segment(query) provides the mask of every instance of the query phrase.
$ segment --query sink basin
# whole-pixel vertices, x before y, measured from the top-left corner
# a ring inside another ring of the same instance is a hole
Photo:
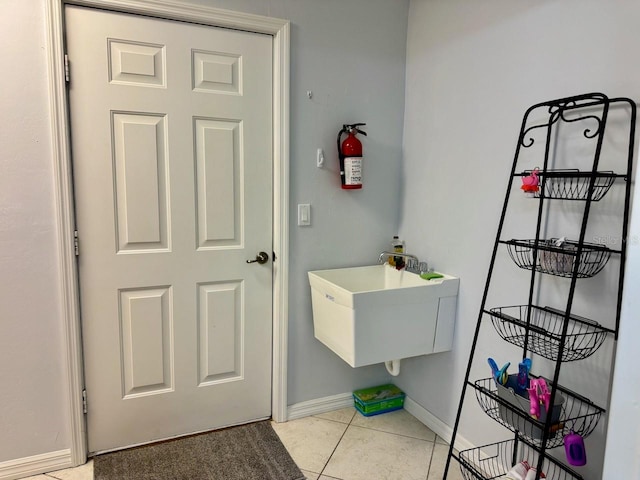
[[[399,271],[387,264],[381,265],[312,271],[307,273],[311,287],[315,337],[337,354],[352,367],[356,367],[449,350],[452,344],[459,279],[445,274],[440,278],[426,281],[418,275],[404,270]]]

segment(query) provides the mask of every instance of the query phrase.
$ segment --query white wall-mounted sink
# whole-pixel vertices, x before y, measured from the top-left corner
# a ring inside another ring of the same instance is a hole
[[[399,271],[388,265],[369,266],[315,271],[307,272],[311,286],[315,337],[336,353],[352,367],[356,367],[449,350],[452,344],[459,279],[448,275],[432,280],[424,280],[419,275],[403,270]]]

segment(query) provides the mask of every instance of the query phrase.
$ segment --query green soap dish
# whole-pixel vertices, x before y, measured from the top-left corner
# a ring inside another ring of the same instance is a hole
[[[420,274],[420,277],[426,280],[430,280],[439,278],[443,278],[443,275],[439,273],[433,272],[428,272]]]

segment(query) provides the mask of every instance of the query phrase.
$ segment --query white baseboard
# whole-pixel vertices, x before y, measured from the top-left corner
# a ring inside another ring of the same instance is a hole
[[[344,393],[341,394],[330,396],[289,405],[287,411],[287,420],[293,420],[304,417],[324,413],[335,410],[348,407],[353,406],[353,397],[351,393]]]
[[[293,420],[307,416],[316,415],[347,407],[353,406],[353,398],[351,393],[345,393],[302,402],[288,406],[287,413],[287,420]],[[445,423],[419,404],[407,396],[404,403],[404,409],[448,443],[450,443],[452,438],[453,428]],[[455,448],[459,451],[474,448],[475,446],[463,437],[457,435]]]
[[[453,428],[440,420],[440,419],[416,402],[407,396],[405,399],[404,408],[412,415],[448,443],[451,442],[453,432]],[[476,446],[458,434],[456,437],[456,441],[455,448],[459,451],[475,448]]]
[[[0,462],[0,480],[13,480],[56,470],[72,467],[71,450],[67,449],[13,460]]]

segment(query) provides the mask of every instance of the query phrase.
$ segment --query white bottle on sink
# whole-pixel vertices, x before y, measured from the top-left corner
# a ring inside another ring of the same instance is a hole
[[[396,253],[404,253],[404,247],[405,249],[404,241],[400,240],[398,234],[392,238],[390,251]],[[400,257],[389,256],[388,261],[389,265],[396,267],[400,264],[400,266],[404,266],[405,262],[404,263],[404,258]]]

